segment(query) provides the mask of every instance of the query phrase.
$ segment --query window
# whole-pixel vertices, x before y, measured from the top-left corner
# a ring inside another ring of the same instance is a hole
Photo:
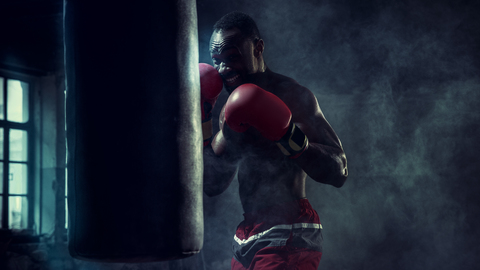
[[[31,107],[29,83],[17,79],[0,76],[0,212],[1,228],[8,229],[24,229],[31,228],[33,223],[32,217],[33,209],[32,205],[33,201],[32,196],[32,147],[32,131],[33,127],[30,115],[31,111]]]

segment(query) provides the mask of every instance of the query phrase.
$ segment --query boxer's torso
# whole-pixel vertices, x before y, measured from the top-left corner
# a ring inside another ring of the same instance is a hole
[[[225,124],[222,131],[230,151],[234,151],[240,158],[238,165],[238,171],[239,191],[241,202],[245,212],[250,212],[270,207],[274,205],[306,197],[305,192],[305,187],[306,173],[291,159],[283,155],[277,145],[262,136],[259,131],[252,127],[243,133],[238,133],[232,130]],[[288,105],[294,100],[295,87],[288,87],[298,85],[298,84],[290,78],[268,71],[263,75],[252,79],[252,83],[256,84],[266,90],[275,94]],[[289,106],[292,112],[292,121],[295,121],[295,109]],[[223,122],[223,112],[220,116],[220,121]]]

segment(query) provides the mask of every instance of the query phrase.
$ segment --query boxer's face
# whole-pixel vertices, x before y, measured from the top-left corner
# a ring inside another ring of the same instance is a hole
[[[224,30],[216,31],[212,34],[210,45],[210,51],[214,66],[219,72],[222,77],[226,90],[230,93],[238,86],[247,82],[249,74],[255,73],[258,69],[256,60],[254,56],[254,48],[253,43],[251,40],[244,38],[239,30],[235,28],[235,29],[223,31]]]

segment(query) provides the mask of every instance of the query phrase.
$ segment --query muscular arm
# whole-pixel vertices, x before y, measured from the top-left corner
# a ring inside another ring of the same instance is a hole
[[[215,196],[220,194],[226,190],[235,176],[237,165],[229,162],[221,156],[217,156],[214,152],[211,146],[204,147],[204,191],[206,195],[210,196]]]
[[[330,125],[325,118],[319,106],[316,98],[311,91],[300,86],[294,93],[296,93],[295,98],[286,102],[292,111],[292,120],[305,134],[309,140],[309,146],[301,156],[295,159],[298,165],[314,180],[321,183],[332,185],[336,187],[341,187],[345,182],[348,174],[346,157],[339,139]]]
[[[209,196],[215,196],[220,194],[226,190],[234,178],[238,168],[236,155],[227,149],[227,142],[223,135],[224,109],[220,116],[220,131],[215,136],[210,145],[204,147],[204,192]]]

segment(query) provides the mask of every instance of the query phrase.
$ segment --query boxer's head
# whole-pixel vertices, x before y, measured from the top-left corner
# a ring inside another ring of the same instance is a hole
[[[263,60],[263,55],[264,43],[260,36],[257,26],[251,17],[241,12],[233,12],[224,16],[214,25],[210,43],[210,51],[214,66],[222,76],[227,91],[231,92],[238,86],[249,81],[247,75],[265,71],[265,66]]]

